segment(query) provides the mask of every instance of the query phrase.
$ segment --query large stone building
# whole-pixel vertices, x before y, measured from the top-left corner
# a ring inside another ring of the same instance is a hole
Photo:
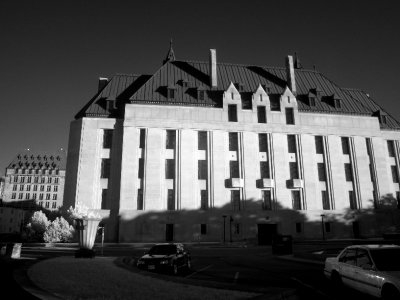
[[[70,129],[65,199],[66,206],[83,204],[93,209],[109,210],[109,217],[105,218],[107,240],[122,241],[196,240],[209,241],[256,239],[261,243],[269,243],[274,233],[289,234],[296,238],[373,237],[399,228],[399,155],[400,123],[387,113],[366,92],[341,88],[318,71],[302,69],[297,57],[287,56],[285,68],[217,63],[215,50],[211,49],[209,62],[177,61],[171,47],[160,69],[152,75],[115,75],[110,79],[100,78],[97,92],[75,117]]]
[[[60,151],[54,154],[38,154],[28,150],[25,150],[15,156],[6,169],[3,198],[3,205],[32,210],[43,209],[50,211],[54,211],[63,206],[64,187],[65,181],[66,155],[64,151]]]

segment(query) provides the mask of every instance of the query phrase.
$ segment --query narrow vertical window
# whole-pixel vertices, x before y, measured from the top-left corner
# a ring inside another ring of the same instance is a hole
[[[393,183],[399,183],[399,178],[397,168],[395,165],[392,165],[391,168],[392,177]]]
[[[142,210],[144,209],[143,200],[143,191],[142,189],[138,189],[137,198],[137,208],[138,210]]]
[[[175,177],[175,160],[173,159],[167,159],[166,162],[166,179],[174,179]]]
[[[110,149],[112,145],[113,130],[111,129],[104,129],[103,132],[103,148],[106,149]]]
[[[392,140],[388,140],[387,143],[389,157],[395,157],[395,152],[394,141]]]
[[[354,191],[350,191],[348,192],[349,194],[349,199],[350,209],[357,209],[356,198],[355,200],[355,195]]]
[[[238,133],[236,132],[229,132],[229,151],[238,151]]]
[[[208,209],[208,195],[207,190],[201,190],[201,195],[200,193],[201,199],[200,199],[201,201],[201,209],[204,210]]]
[[[270,178],[269,167],[269,165],[267,161],[261,161],[260,164],[260,171],[261,177],[262,179],[266,178]]]
[[[235,122],[239,121],[237,119],[237,105],[233,105],[231,104],[229,105],[228,106],[228,121],[231,122]]]
[[[232,207],[234,211],[239,211],[241,209],[240,204],[240,191],[238,190],[231,190],[231,199]]]
[[[286,124],[290,125],[294,125],[295,123],[294,116],[294,112],[293,108],[287,108],[285,109],[286,119]]]
[[[101,202],[101,209],[106,209],[107,205],[106,199],[107,197],[107,189],[102,189]]]
[[[296,148],[297,150],[296,143],[296,136],[294,135],[289,135],[287,136],[288,146],[288,152],[291,153],[296,153]]]
[[[173,189],[168,189],[167,196],[167,210],[175,210],[175,194]]]
[[[139,163],[138,174],[138,178],[143,179],[144,177],[144,160],[143,158],[139,158]]]
[[[139,148],[144,149],[145,147],[145,129],[141,128],[143,129],[140,129],[139,138]]]
[[[101,166],[101,178],[109,178],[110,176],[110,159],[102,159]]]
[[[207,132],[205,131],[199,131],[198,134],[198,150],[207,150]]]
[[[301,210],[301,202],[300,191],[296,190],[292,190],[291,195],[292,193],[292,201],[293,209],[296,210]]]
[[[299,175],[297,162],[290,162],[289,165],[290,175],[290,179],[299,179]]]
[[[317,165],[318,169],[318,173],[319,181],[326,181],[326,176],[325,167],[324,163],[318,163]]]
[[[166,133],[166,149],[175,149],[176,139],[176,131],[174,130],[167,130]]]
[[[271,191],[269,190],[264,190],[262,191],[263,201],[263,210],[272,210],[272,200]]]
[[[230,178],[240,178],[239,173],[239,165],[238,161],[230,161]]]
[[[328,197],[327,191],[321,191],[322,205],[324,210],[330,210],[330,205]]]
[[[263,133],[259,133],[261,134],[258,134],[259,140],[259,152],[268,152],[268,151],[267,134]]]
[[[315,141],[316,153],[319,154],[323,154],[323,137],[321,136],[315,136]]]
[[[206,180],[207,178],[207,161],[205,160],[198,160],[198,179],[201,180]]]
[[[353,181],[353,177],[351,164],[350,163],[346,163],[344,164],[345,172],[345,177],[346,181]]]
[[[346,155],[349,154],[350,154],[349,139],[348,137],[341,137],[342,147],[342,153]]]
[[[266,120],[266,107],[264,106],[257,106],[257,111],[258,123],[264,123],[268,122]]]

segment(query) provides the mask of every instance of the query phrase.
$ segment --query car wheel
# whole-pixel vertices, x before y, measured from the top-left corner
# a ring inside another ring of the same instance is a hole
[[[391,300],[400,299],[400,293],[394,286],[390,285],[384,285],[382,291],[382,299],[387,300]]]
[[[176,263],[175,262],[172,266],[172,271],[173,275],[177,275],[178,273],[178,267]]]
[[[340,275],[336,272],[332,272],[331,279],[332,282],[335,287],[340,287],[342,285],[342,281]]]

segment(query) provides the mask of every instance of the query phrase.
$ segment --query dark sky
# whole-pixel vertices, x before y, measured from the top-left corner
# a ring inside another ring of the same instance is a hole
[[[400,22],[398,1],[249,1],[211,1],[207,0],[195,1],[102,1],[21,1],[1,0],[0,5],[0,89],[1,96],[0,121],[0,175],[4,174],[7,165],[18,151],[28,148],[36,152],[52,152],[67,147],[70,122],[79,110],[96,92],[98,77],[111,77],[114,73],[152,74],[160,67],[169,47],[169,41],[172,37],[176,59],[207,61],[210,47],[217,49],[217,59],[221,62],[275,66],[284,66],[284,57],[297,51],[304,68],[312,69],[313,65],[340,86],[363,89],[396,118],[400,120],[400,97],[398,93],[400,77]]]

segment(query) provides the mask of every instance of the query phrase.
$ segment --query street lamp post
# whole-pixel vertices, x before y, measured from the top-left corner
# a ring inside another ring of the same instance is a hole
[[[233,221],[233,217],[231,215],[230,218],[230,227],[229,225],[230,229],[229,227],[230,231],[230,243],[232,243],[232,231],[231,226]]]
[[[223,217],[223,243],[225,243],[225,221],[227,216],[225,215],[221,216]]]
[[[325,215],[323,214],[321,214],[321,218],[322,230],[322,235],[324,241],[325,239],[325,232],[324,223],[324,219]]]

